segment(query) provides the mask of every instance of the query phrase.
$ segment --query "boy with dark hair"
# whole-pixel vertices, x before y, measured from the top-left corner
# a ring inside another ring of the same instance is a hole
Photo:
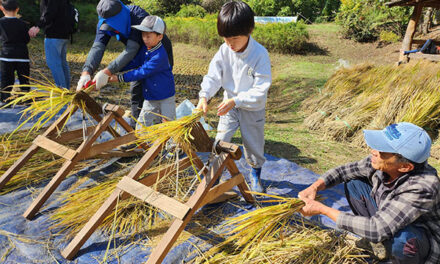
[[[19,9],[17,0],[2,0],[0,8],[4,15],[4,17],[0,18],[0,32],[1,54],[0,56],[1,82],[0,104],[4,104],[9,97],[15,80],[15,73],[16,71],[21,84],[28,84],[29,80],[25,77],[30,75],[30,71],[29,58],[27,44],[30,40],[28,25],[17,16]],[[29,91],[29,87],[22,87],[21,91]]]
[[[143,106],[139,115],[139,121],[145,126],[150,126],[161,121],[159,114],[168,120],[172,120],[176,118],[175,95],[175,87],[173,74],[168,55],[165,48],[162,43],[166,27],[165,22],[160,18],[156,16],[148,16],[143,19],[142,24],[131,27],[142,32],[142,39],[144,44],[140,49],[136,56],[122,71],[131,70],[123,74],[112,75],[109,80],[111,82],[126,82],[141,81],[143,90],[144,101]]]
[[[267,50],[252,38],[251,34],[254,28],[254,12],[245,2],[233,1],[223,5],[218,15],[217,22],[218,34],[223,37],[225,42],[216,53],[209,66],[208,74],[204,76],[199,95],[199,102],[197,107],[207,113],[207,101],[214,96],[222,86],[224,90],[224,100],[217,108],[217,113],[220,117],[216,139],[230,142],[236,130],[240,127],[246,160],[252,166],[251,179],[251,190],[259,192],[264,192],[260,179],[262,166],[265,162],[264,151],[264,138],[265,108],[268,90],[271,84],[271,65]]]

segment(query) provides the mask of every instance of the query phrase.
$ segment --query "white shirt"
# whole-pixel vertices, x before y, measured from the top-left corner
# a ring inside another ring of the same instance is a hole
[[[224,43],[220,46],[219,50],[211,61],[209,67],[208,74],[204,76],[199,94],[199,97],[206,97],[208,100],[216,94],[222,86],[224,89],[224,99],[234,99],[237,108],[253,111],[257,111],[265,108],[268,90],[271,84],[271,66],[268,51],[250,36],[247,48],[242,52],[234,52]]]

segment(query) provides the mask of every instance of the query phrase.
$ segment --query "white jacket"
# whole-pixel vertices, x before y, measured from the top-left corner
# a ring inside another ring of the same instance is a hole
[[[265,108],[268,90],[271,84],[271,66],[268,52],[263,46],[250,37],[248,45],[243,52],[234,52],[224,43],[220,46],[219,50],[211,61],[209,67],[208,74],[204,76],[199,94],[199,98],[204,97],[208,100],[216,94],[222,86],[224,89],[224,100],[233,98],[237,108],[253,111],[257,111]]]

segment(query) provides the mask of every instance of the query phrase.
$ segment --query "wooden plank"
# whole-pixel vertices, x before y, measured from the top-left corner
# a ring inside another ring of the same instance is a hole
[[[47,185],[33,202],[23,215],[26,219],[32,219],[42,206],[45,202],[70,172],[78,161],[85,156],[86,152],[90,147],[96,140],[101,133],[108,128],[108,126],[113,119],[113,113],[108,113],[97,126],[93,134],[87,138],[87,140],[82,143],[77,150],[77,155],[71,160],[66,161],[57,173]]]
[[[168,230],[162,238],[158,245],[154,248],[151,254],[148,259],[147,264],[150,263],[150,264],[155,263],[157,264],[162,262],[176,240],[189,222],[196,211],[201,205],[205,197],[210,189],[213,185],[215,181],[219,178],[222,173],[226,163],[225,160],[230,159],[229,154],[223,153],[214,159],[208,173],[210,177],[204,177],[202,181],[197,188],[186,204],[187,205],[192,208],[187,215],[183,220],[179,219],[175,219]],[[207,178],[211,179],[207,182]]]
[[[249,203],[254,203],[256,202],[255,198],[252,194],[248,193],[250,192],[250,189],[246,182],[247,181],[244,181],[236,186],[239,188],[240,192],[243,196],[245,200]],[[226,162],[226,166],[231,175],[236,175],[240,173],[234,161],[232,160],[227,160]]]
[[[402,44],[400,52],[399,61],[399,63],[406,63],[408,60],[408,56],[404,55],[404,51],[408,51],[411,50],[412,42],[413,37],[416,30],[417,24],[419,20],[422,10],[423,7],[420,5],[416,5],[414,9],[407,27],[405,35]]]
[[[219,197],[224,193],[230,190],[234,187],[244,182],[245,182],[244,176],[240,173],[226,181],[222,183],[217,185],[210,190],[204,199],[200,206],[200,208]]]
[[[123,119],[123,118],[116,115],[114,117],[117,122],[129,133],[135,130]],[[150,147],[149,146],[145,144],[141,144],[140,147],[141,147],[145,150],[146,150]]]
[[[140,151],[135,150],[131,151],[115,151],[103,152],[94,156],[93,159],[109,159],[117,157],[131,157],[140,156],[144,154],[144,151],[143,151],[139,149]]]
[[[67,160],[71,160],[77,155],[76,151],[58,143],[43,136],[39,135],[34,139],[33,143],[40,147],[49,151]]]
[[[125,110],[120,107],[120,106],[112,104],[106,104],[105,110],[114,112],[116,116],[121,117],[125,114]]]
[[[241,158],[242,154],[241,149],[235,144],[228,142],[223,141],[219,141],[216,147],[216,149],[217,153],[224,152],[231,154],[231,158],[235,160],[239,160]]]
[[[121,181],[117,184],[117,188],[128,193],[145,202],[170,214],[179,219],[183,219],[191,208],[186,205],[179,202],[178,201],[158,192],[149,187],[144,185],[137,181],[127,177],[123,177]]]
[[[134,133],[130,133],[125,135],[103,143],[92,145],[88,151],[87,156],[84,158],[87,159],[93,157],[103,152],[108,151],[114,149],[114,148],[128,143],[133,142],[137,139]]]
[[[64,132],[59,135],[58,134],[48,138],[55,141],[55,142],[62,143],[70,142],[70,141],[75,139],[82,138],[83,136],[83,129],[78,129],[76,130],[75,130]],[[96,126],[91,126],[86,128],[86,135],[88,135],[90,134],[94,131],[95,127]]]
[[[129,196],[129,195],[117,189],[116,189],[96,212],[68,245],[61,253],[63,257],[69,260],[72,260],[82,246],[93,233],[99,226],[102,222],[111,212],[114,208],[116,204],[118,197],[122,195],[121,200]],[[129,173],[128,177],[133,179],[137,179],[142,173],[146,167],[149,167],[154,160],[157,155],[163,147],[163,144],[156,144],[151,147],[138,163],[133,170]]]
[[[20,158],[16,160],[12,166],[0,177],[0,189],[2,189],[7,183],[23,166],[38,150],[39,148],[37,145],[33,144],[20,156]]]
[[[418,53],[413,53],[409,54],[409,58],[412,59],[425,59],[431,61],[440,61],[440,54],[424,54],[420,52],[416,52]]]

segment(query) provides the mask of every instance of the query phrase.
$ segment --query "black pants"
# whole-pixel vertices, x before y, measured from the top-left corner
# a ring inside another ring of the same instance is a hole
[[[135,82],[130,82],[131,103],[131,110],[132,116],[136,119],[138,119],[143,105],[144,100],[142,82],[140,81],[133,81]],[[134,128],[136,127],[135,121],[131,119],[131,121],[130,125]]]
[[[16,62],[0,61],[0,75],[1,80],[0,85],[1,91],[0,98],[3,103],[10,97],[10,92],[15,81],[15,72],[17,72],[20,84],[29,84],[29,79],[25,77],[30,75],[30,67],[29,62]],[[21,91],[29,91],[29,87],[21,87]]]

